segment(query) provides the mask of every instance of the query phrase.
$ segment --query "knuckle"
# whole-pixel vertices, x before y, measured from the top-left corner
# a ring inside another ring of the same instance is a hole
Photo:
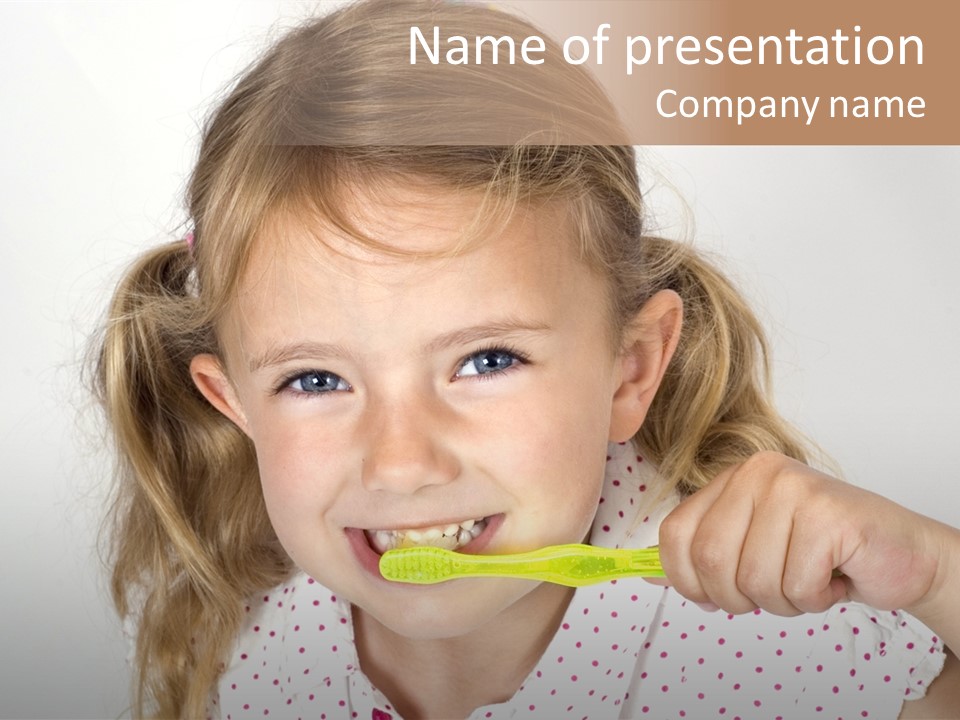
[[[745,459],[733,472],[729,481],[732,485],[747,489],[766,484],[782,477],[788,458],[778,453],[771,451],[760,451]]]
[[[759,606],[748,598],[744,598],[741,600],[731,600],[720,607],[729,614],[734,615],[742,615],[754,611]]]
[[[671,546],[682,542],[687,533],[686,524],[681,513],[674,511],[665,518],[661,523],[659,530],[659,540],[661,545]]]
[[[823,594],[808,581],[801,579],[785,581],[783,589],[784,595],[790,604],[804,612],[820,612],[829,608],[830,602],[824,600]]]
[[[760,569],[754,566],[741,564],[737,574],[737,584],[739,591],[761,606],[775,599],[779,594],[779,588],[772,587],[770,580],[766,577]]]
[[[716,543],[700,541],[694,543],[691,549],[691,556],[695,566],[700,573],[710,577],[716,577],[722,575],[728,566],[727,557]]]
[[[744,464],[745,469],[757,471],[761,471],[780,470],[786,463],[789,459],[780,453],[770,450],[761,450],[750,456]]]

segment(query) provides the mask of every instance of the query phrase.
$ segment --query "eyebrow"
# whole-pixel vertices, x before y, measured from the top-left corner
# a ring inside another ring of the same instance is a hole
[[[432,354],[460,345],[465,345],[488,338],[497,337],[502,338],[527,334],[540,334],[548,332],[553,328],[547,324],[509,318],[501,321],[480,324],[443,333],[430,341],[423,348],[424,354]],[[342,358],[354,358],[353,354],[342,345],[307,341],[272,347],[249,360],[249,370],[253,372],[295,360]]]
[[[519,319],[507,319],[502,321],[477,325],[444,333],[429,342],[424,348],[426,353],[430,354],[444,350],[453,346],[464,345],[492,337],[502,337],[533,333],[537,334],[547,332],[552,329],[548,324],[537,322],[525,322]]]
[[[309,342],[302,342],[292,344],[273,347],[250,359],[249,364],[250,373],[291,361],[322,358],[346,358],[352,355],[341,345],[327,343]]]

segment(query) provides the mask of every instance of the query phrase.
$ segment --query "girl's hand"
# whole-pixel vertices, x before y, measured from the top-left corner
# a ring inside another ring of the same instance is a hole
[[[960,531],[913,512],[875,494],[824,475],[803,464],[776,453],[763,452],[727,470],[700,491],[685,499],[664,521],[660,530],[661,559],[669,583],[685,597],[701,604],[713,604],[731,613],[745,613],[758,607],[781,616],[823,611],[839,601],[856,600],[881,609],[906,609],[934,628],[949,642],[960,637],[951,609],[958,607],[960,589],[954,587],[960,561]]]
[[[660,556],[668,581],[679,593],[696,602],[715,605],[734,614],[760,608],[782,616],[824,611],[836,602],[856,600],[880,609],[905,609],[938,633],[950,650],[943,672],[923,699],[905,704],[901,718],[959,717],[960,697],[960,612],[960,530],[921,516],[875,494],[831,478],[783,455],[762,452],[720,474],[706,487],[683,501],[663,522],[660,529]]]

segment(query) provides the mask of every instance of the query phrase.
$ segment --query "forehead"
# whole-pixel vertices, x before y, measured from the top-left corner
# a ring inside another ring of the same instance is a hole
[[[423,183],[406,186],[395,183],[374,188],[350,189],[338,198],[336,219],[311,211],[286,210],[271,214],[254,240],[252,252],[239,286],[239,298],[264,292],[264,285],[273,286],[268,292],[294,281],[305,281],[320,270],[324,274],[350,276],[354,281],[400,287],[439,271],[495,264],[505,273],[535,256],[537,263],[556,269],[571,264],[575,255],[570,222],[559,203],[514,206],[509,213],[490,211],[491,201],[477,190],[452,191]]]
[[[247,350],[263,338],[276,339],[319,335],[337,341],[364,327],[367,338],[403,324],[412,334],[485,322],[523,312],[540,322],[594,296],[602,306],[605,296],[602,283],[578,256],[569,221],[560,203],[517,207],[506,220],[484,217],[484,196],[476,192],[455,192],[426,187],[392,187],[388,190],[353,192],[341,211],[349,230],[327,220],[289,212],[273,216],[256,239],[251,257],[238,289],[230,324]]]

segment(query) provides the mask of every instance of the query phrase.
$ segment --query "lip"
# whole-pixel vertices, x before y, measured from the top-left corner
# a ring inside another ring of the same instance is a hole
[[[380,555],[370,545],[363,530],[359,528],[345,528],[344,532],[357,560],[366,571],[382,582],[398,587],[406,584],[386,581],[381,574],[379,568]],[[504,520],[504,513],[487,516],[487,525],[482,533],[456,552],[467,554],[480,554],[489,544]],[[414,587],[422,588],[427,586],[418,585]],[[430,527],[433,525],[423,525],[420,527]],[[410,525],[404,529],[411,529]],[[414,525],[412,529],[417,529]]]

